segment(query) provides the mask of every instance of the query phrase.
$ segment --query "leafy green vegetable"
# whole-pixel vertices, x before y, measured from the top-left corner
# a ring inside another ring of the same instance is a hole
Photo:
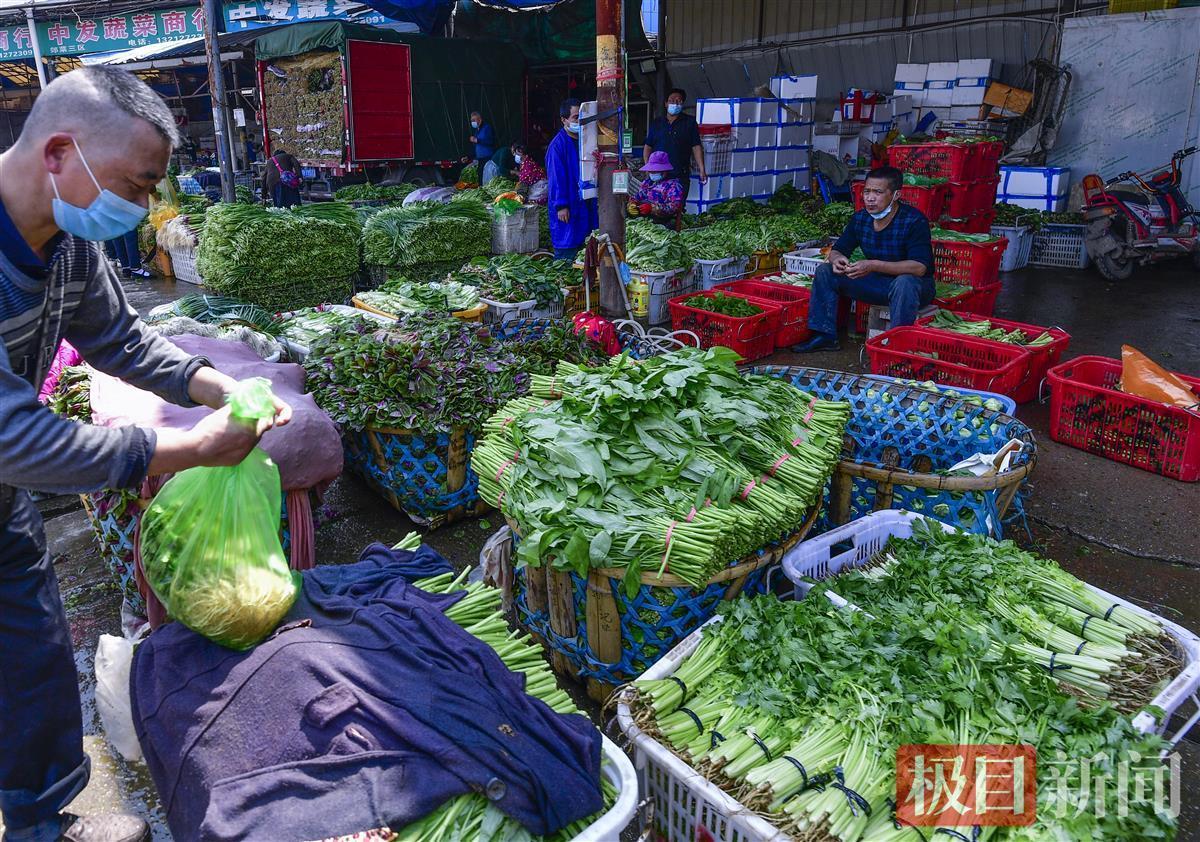
[[[384,209],[370,217],[364,229],[364,256],[367,263],[385,266],[406,267],[422,263],[445,261],[461,262],[490,252],[491,238],[491,220],[487,209],[482,204],[467,201],[444,204],[429,202],[419,202],[403,206]]]
[[[428,282],[399,281],[390,281],[378,290],[357,293],[357,299],[376,309],[389,314],[413,313],[426,310],[448,313],[471,309],[479,305],[480,301],[479,289],[456,281]]]
[[[644,219],[629,219],[626,228],[626,261],[633,270],[648,272],[661,272],[690,267],[693,263],[680,233],[666,227]]]
[[[763,313],[762,309],[743,298],[718,291],[710,295],[699,295],[685,299],[682,303],[686,306],[715,313],[741,318],[754,316]]]
[[[543,308],[562,300],[562,288],[582,284],[582,271],[574,268],[571,261],[537,259],[525,254],[506,254],[487,258],[478,258],[451,275],[454,279],[479,286],[485,298],[502,303],[513,303],[533,299]]]
[[[460,172],[459,181],[463,183],[478,185],[480,181],[480,176],[479,167],[477,162],[472,162],[464,167]]]
[[[497,176],[481,188],[489,199],[494,199],[503,193],[516,191],[517,183],[514,179],[504,176]]]
[[[931,239],[935,241],[967,242],[978,243],[985,243],[998,241],[999,237],[989,234],[973,234],[954,231],[940,228],[935,226],[931,228]]]
[[[1010,331],[997,327],[993,327],[989,319],[969,320],[954,312],[938,309],[929,325],[936,328],[966,335],[1029,347],[1039,347],[1052,343],[1053,338],[1048,331],[1044,331],[1031,339],[1024,331],[1017,329]]]
[[[339,188],[335,193],[336,200],[345,201],[380,201],[399,202],[412,192],[417,189],[417,185],[408,183],[387,186],[375,185],[364,183]]]

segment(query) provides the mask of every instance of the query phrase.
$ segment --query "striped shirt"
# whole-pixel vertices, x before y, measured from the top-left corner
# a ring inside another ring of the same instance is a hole
[[[156,441],[153,430],[134,427],[110,428],[77,424],[56,416],[37,401],[37,392],[62,338],[69,340],[92,366],[179,404],[191,405],[187,385],[193,373],[208,361],[187,355],[167,340],[146,328],[127,301],[120,283],[98,244],[63,234],[42,268],[28,263],[32,253],[23,240],[15,240],[13,223],[0,203],[0,519],[7,519],[6,499],[10,501],[13,487],[60,493],[128,487],[145,477]]]

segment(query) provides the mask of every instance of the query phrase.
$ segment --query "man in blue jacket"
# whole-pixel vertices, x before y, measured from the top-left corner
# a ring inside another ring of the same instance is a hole
[[[484,122],[481,113],[474,110],[470,115],[470,125],[471,133],[468,139],[474,147],[474,158],[477,163],[480,179],[483,175],[483,168],[496,152],[497,144],[495,131],[491,125]]]
[[[584,200],[580,187],[580,163],[578,142],[580,101],[568,98],[560,104],[560,117],[563,127],[551,141],[546,154],[546,168],[548,183],[548,208],[550,237],[557,259],[574,259],[588,236],[598,225],[598,213],[596,199]]]
[[[118,815],[77,819],[59,814],[88,783],[89,762],[83,751],[81,714],[71,636],[39,514],[25,489],[64,493],[135,487],[148,475],[173,473],[198,465],[237,465],[270,424],[252,428],[235,421],[223,404],[235,381],[146,328],[130,305],[99,244],[135,229],[146,215],[148,198],[163,177],[178,134],[170,111],[152,90],[128,72],[96,65],[61,75],[40,94],[15,145],[0,155],[0,806],[6,842],[138,842],[149,839],[149,827],[139,818]],[[71,342],[92,366],[182,405],[203,404],[218,410],[188,431],[81,425],[56,416],[38,402],[37,391],[63,338]],[[276,423],[286,423],[291,410],[279,402]]]

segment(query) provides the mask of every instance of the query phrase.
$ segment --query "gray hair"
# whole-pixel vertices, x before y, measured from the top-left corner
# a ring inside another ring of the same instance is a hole
[[[52,133],[76,131],[87,134],[111,133],[111,137],[123,137],[130,116],[146,121],[174,148],[181,141],[173,116],[161,97],[130,72],[105,66],[86,66],[61,75],[49,84],[38,96],[22,130],[22,138],[39,139]]]

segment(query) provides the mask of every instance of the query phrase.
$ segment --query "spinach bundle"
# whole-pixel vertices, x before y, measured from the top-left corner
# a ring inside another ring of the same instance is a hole
[[[529,391],[531,374],[552,371],[560,358],[592,363],[604,359],[595,346],[565,323],[551,325],[537,339],[501,341],[494,338],[486,327],[453,318],[444,313],[425,311],[401,316],[394,326],[384,328],[364,320],[336,328],[315,341],[304,364],[308,375],[307,386],[317,403],[338,423],[355,430],[370,426],[412,428],[427,432],[444,431],[461,424],[473,431],[506,402]]]
[[[493,301],[507,303],[535,300],[538,306],[543,308],[562,300],[562,288],[582,284],[582,270],[575,269],[571,261],[538,259],[526,254],[511,253],[487,258],[478,258],[465,265],[457,272],[451,274],[454,278],[479,287],[485,297]]]
[[[719,314],[740,318],[755,316],[763,312],[761,308],[740,297],[733,295],[728,295],[719,291],[710,296],[700,295],[685,299],[682,303],[686,306]]]
[[[746,238],[741,228],[735,221],[730,220],[715,223],[706,227],[689,229],[679,232],[682,240],[692,260],[719,260],[732,257],[747,257],[755,250],[746,246]]]
[[[735,352],[719,347],[704,351],[689,349],[635,363],[621,355],[599,369],[561,363],[552,376],[534,376],[531,397],[513,401],[485,423],[486,438],[476,444],[471,463],[479,478],[479,494],[519,524],[521,561],[536,566],[547,564],[585,576],[590,567],[624,567],[627,592],[636,593],[642,573],[670,573],[697,587],[722,568],[768,542],[795,531],[817,500],[839,455],[849,404],[817,400],[777,378],[738,375]]]
[[[479,289],[453,280],[438,282],[415,282],[403,280],[390,281],[378,290],[357,293],[357,300],[382,312],[394,315],[419,312],[425,310],[452,313],[477,307],[480,302]]]
[[[197,266],[206,286],[223,295],[235,295],[247,302],[269,310],[287,310],[346,298],[350,291],[350,279],[360,266],[358,236],[351,225],[290,211],[236,203],[220,203],[208,209],[197,255]]]
[[[421,202],[385,209],[371,216],[364,227],[364,259],[369,264],[403,267],[445,261],[462,261],[491,252],[491,221],[486,206],[475,202],[466,201],[445,203]]]

